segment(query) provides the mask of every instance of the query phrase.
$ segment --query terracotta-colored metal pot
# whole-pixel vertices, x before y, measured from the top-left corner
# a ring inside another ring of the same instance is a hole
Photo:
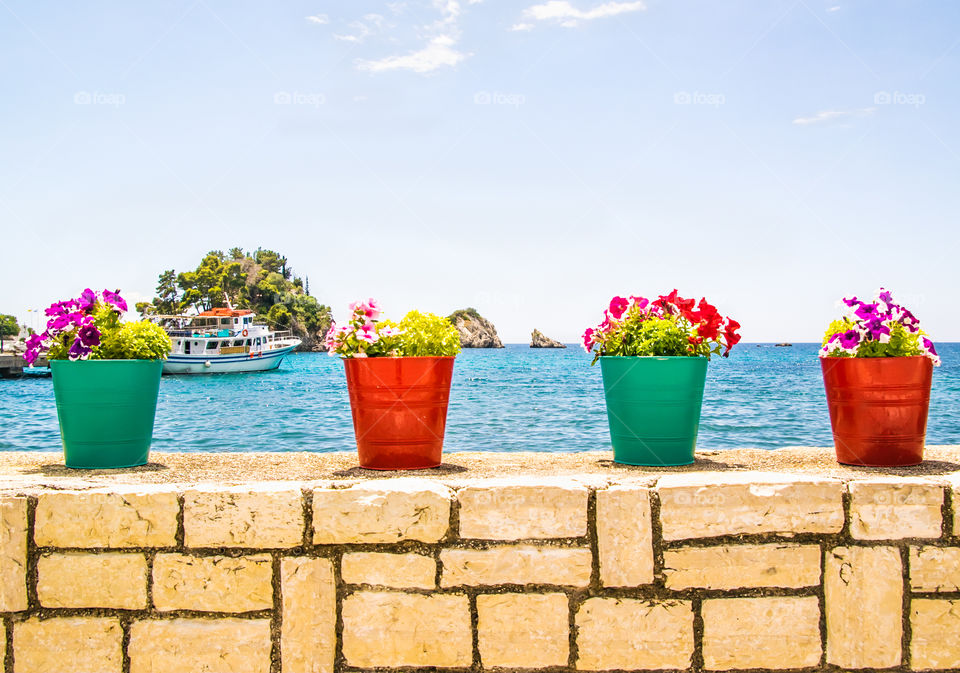
[[[932,379],[932,362],[925,356],[876,358],[820,358],[838,463],[866,466],[907,466],[922,463]]]
[[[455,357],[375,357],[371,358],[344,358],[344,363],[360,464],[364,468],[386,470],[431,468],[440,465],[450,389]]]

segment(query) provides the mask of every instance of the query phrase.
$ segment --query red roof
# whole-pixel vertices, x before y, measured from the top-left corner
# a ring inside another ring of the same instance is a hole
[[[253,311],[245,309],[237,310],[226,308],[215,308],[200,313],[197,315],[204,317],[239,317],[253,314]]]

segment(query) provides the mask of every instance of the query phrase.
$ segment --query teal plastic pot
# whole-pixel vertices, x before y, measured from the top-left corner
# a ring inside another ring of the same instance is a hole
[[[600,360],[615,462],[632,465],[655,466],[673,466],[693,463],[708,361],[705,357],[647,357],[603,356]]]
[[[132,467],[146,464],[148,460],[163,364],[163,360],[98,360],[78,361],[52,360],[50,364],[53,377],[53,385],[66,463],[67,467],[96,469]]]

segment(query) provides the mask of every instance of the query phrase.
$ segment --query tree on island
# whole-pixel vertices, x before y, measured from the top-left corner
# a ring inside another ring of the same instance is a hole
[[[295,275],[286,258],[275,251],[259,248],[250,254],[235,246],[226,254],[218,250],[208,252],[195,270],[178,273],[172,269],[164,271],[159,275],[155,298],[150,302],[139,302],[136,309],[143,315],[176,315],[192,309],[198,312],[229,305],[252,310],[274,327],[291,330],[304,341],[303,349],[321,349],[323,337],[332,322],[332,314],[330,308],[320,303],[305,290],[303,280]]]
[[[19,333],[20,329],[16,317],[12,315],[4,314],[0,314],[0,351],[2,351],[4,346],[3,342],[5,337],[16,337]]]

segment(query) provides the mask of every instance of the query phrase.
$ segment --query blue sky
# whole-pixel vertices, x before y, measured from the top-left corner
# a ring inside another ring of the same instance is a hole
[[[729,2],[552,0],[544,2],[219,2],[212,0],[60,3],[0,0],[0,225],[4,251],[0,268],[0,311],[28,319],[28,311],[89,287],[120,287],[131,300],[151,296],[160,270],[193,268],[207,250],[262,246],[283,251],[315,295],[338,312],[354,297],[377,296],[394,317],[414,307],[441,313],[472,305],[494,321],[506,342],[525,342],[534,327],[569,342],[596,321],[613,293],[653,295],[673,289],[707,298],[743,324],[744,340],[818,340],[843,294],[869,295],[882,284],[916,312],[935,340],[960,341],[960,315],[956,311],[960,153],[960,3],[791,0]]]

